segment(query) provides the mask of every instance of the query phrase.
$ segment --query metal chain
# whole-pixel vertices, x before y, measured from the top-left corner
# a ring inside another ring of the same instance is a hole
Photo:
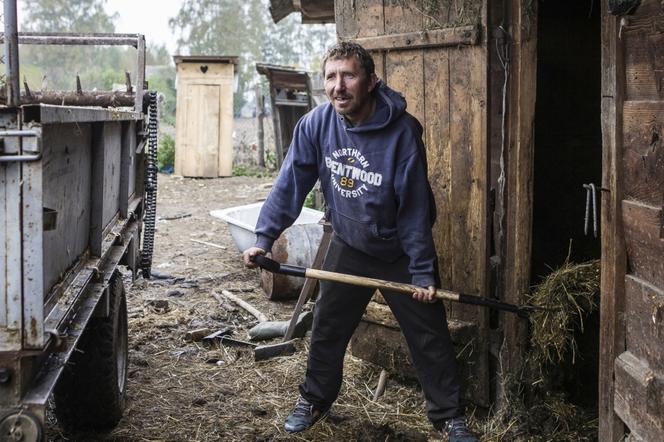
[[[157,91],[150,91],[148,94],[149,103],[148,114],[148,127],[147,160],[145,166],[145,181],[144,224],[142,257],[141,262],[142,273],[144,278],[149,278],[151,273],[151,269],[154,246],[154,239],[156,219],[157,189],[157,162],[158,130]]]

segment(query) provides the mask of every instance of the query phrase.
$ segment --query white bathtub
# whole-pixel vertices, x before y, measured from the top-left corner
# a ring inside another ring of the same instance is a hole
[[[233,239],[239,251],[241,252],[254,245],[256,239],[255,228],[263,202],[219,210],[214,210],[209,213],[214,217],[219,218],[227,222]],[[323,212],[307,208],[303,208],[299,216],[291,227],[287,231],[294,229],[299,230],[303,225],[307,225],[306,230],[320,230],[322,233],[322,228],[317,222],[324,216]]]
[[[304,208],[293,225],[284,231],[280,237],[276,240],[272,248],[272,258],[279,262],[304,267],[311,267],[323,235],[323,227],[319,222],[324,214],[320,211]],[[254,245],[256,240],[255,229],[256,223],[263,203],[247,205],[212,211],[210,214],[227,222],[234,241],[239,251],[243,251]],[[304,278],[275,274],[265,271],[261,271],[261,287],[271,300],[286,299],[297,296],[304,282]]]

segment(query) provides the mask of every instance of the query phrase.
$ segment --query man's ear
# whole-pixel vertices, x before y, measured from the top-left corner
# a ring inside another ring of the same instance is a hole
[[[369,85],[368,92],[371,93],[375,88],[379,80],[375,73],[372,73],[370,76],[369,81]]]

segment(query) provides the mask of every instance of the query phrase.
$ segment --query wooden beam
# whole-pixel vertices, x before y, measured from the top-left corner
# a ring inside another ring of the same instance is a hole
[[[416,49],[453,46],[468,45],[476,45],[480,40],[480,31],[478,25],[470,25],[451,28],[438,29],[429,31],[394,34],[373,37],[355,38],[357,39],[346,38],[343,40],[352,40],[361,45],[368,50],[383,50]]]
[[[505,228],[504,284],[503,301],[518,304],[524,303],[524,294],[529,293],[532,243],[533,173],[534,161],[534,123],[537,75],[537,14],[536,3],[519,0],[512,0],[511,4],[510,31],[513,41],[511,57],[511,69],[509,81],[508,121],[507,126],[508,136],[506,164],[506,182],[504,194],[506,195]],[[504,337],[501,353],[501,386],[508,389],[513,386],[505,382],[510,379],[514,380],[522,370],[527,341],[527,322],[511,315],[503,315],[502,322]],[[501,406],[506,405],[503,401],[508,391],[498,391],[498,400]]]
[[[601,103],[602,123],[602,187],[608,188],[610,192],[602,192],[601,206],[601,266],[600,337],[598,411],[599,417],[599,440],[610,442],[622,440],[624,433],[624,425],[614,411],[615,390],[614,377],[614,361],[625,349],[625,335],[622,317],[624,312],[624,279],[626,271],[626,261],[622,222],[622,182],[620,165],[622,161],[622,112],[624,97],[624,57],[618,36],[620,19],[608,14],[606,2],[602,2],[602,99]]]

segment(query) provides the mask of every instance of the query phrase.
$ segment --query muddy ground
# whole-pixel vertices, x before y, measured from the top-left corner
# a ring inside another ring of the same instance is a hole
[[[282,430],[283,421],[297,397],[297,387],[305,371],[308,339],[301,340],[296,355],[254,363],[252,352],[247,349],[185,341],[187,331],[206,327],[213,331],[231,326],[235,331],[234,337],[245,339],[247,330],[258,322],[251,315],[227,302],[222,305],[211,294],[228,290],[255,306],[272,320],[287,320],[295,301],[271,302],[262,292],[257,272],[244,268],[225,223],[210,216],[208,211],[260,201],[267,195],[272,178],[240,177],[216,179],[190,179],[160,174],[159,181],[157,230],[153,269],[174,278],[131,281],[127,275],[130,359],[126,413],[119,425],[109,434],[80,435],[73,438],[62,435],[54,421],[48,430],[52,440],[156,441],[338,440],[441,440],[426,421],[423,398],[416,385],[404,385],[390,379],[385,395],[374,402],[371,398],[381,369],[350,356],[345,361],[345,378],[340,397],[326,420],[302,435],[289,435]],[[193,240],[215,243],[224,249],[204,245]]]

